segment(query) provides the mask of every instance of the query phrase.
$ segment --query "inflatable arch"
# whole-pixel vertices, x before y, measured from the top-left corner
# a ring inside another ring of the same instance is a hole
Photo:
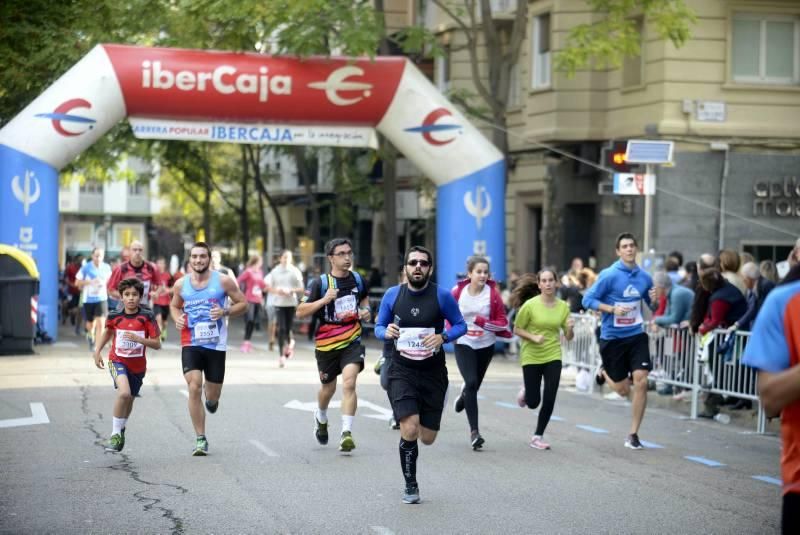
[[[98,45],[26,108],[0,130],[0,210],[2,214],[0,241],[31,253],[41,273],[40,310],[45,330],[54,338],[57,332],[58,220],[58,171],[126,116],[143,137],[154,137],[259,143],[279,142],[282,136],[293,136],[291,126],[329,127],[328,135],[341,139],[361,136],[373,128],[384,135],[438,187],[436,211],[437,226],[436,275],[439,283],[450,287],[472,253],[490,256],[496,279],[505,279],[504,200],[505,173],[503,156],[410,62],[402,57],[379,57],[375,59],[274,57],[255,54],[106,45]],[[275,124],[290,125],[283,130],[268,129]]]

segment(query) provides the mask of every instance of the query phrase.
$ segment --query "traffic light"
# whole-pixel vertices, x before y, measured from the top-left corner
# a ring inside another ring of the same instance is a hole
[[[611,170],[616,173],[628,173],[633,172],[633,164],[630,164],[626,161],[625,156],[627,148],[627,141],[614,141],[609,144],[611,145],[603,149],[604,158],[603,161],[603,166]]]

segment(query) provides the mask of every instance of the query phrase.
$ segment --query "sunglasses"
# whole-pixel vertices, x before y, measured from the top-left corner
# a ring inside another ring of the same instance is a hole
[[[427,260],[420,260],[412,259],[407,262],[407,265],[411,267],[415,267],[418,265],[421,267],[428,267],[432,264]]]

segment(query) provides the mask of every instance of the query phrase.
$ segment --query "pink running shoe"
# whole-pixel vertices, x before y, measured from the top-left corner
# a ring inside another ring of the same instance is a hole
[[[279,358],[279,366],[280,368],[284,368],[286,364],[286,357],[283,355],[282,354]]]
[[[252,345],[250,341],[244,341],[241,346],[240,349],[243,353],[248,353],[252,351]]]
[[[530,443],[530,447],[535,449],[542,450],[550,450],[550,445],[542,440],[542,438],[538,436],[534,436]]]
[[[519,407],[524,408],[527,406],[525,397],[526,395],[526,391],[524,385],[523,385],[518,392],[516,400]]]

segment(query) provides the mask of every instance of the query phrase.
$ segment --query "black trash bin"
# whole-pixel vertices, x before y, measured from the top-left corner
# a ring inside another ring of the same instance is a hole
[[[39,295],[39,273],[32,258],[18,249],[5,245],[0,244],[0,355],[23,354],[30,354],[34,352],[34,341],[36,333],[36,325],[32,319],[31,298]]]

